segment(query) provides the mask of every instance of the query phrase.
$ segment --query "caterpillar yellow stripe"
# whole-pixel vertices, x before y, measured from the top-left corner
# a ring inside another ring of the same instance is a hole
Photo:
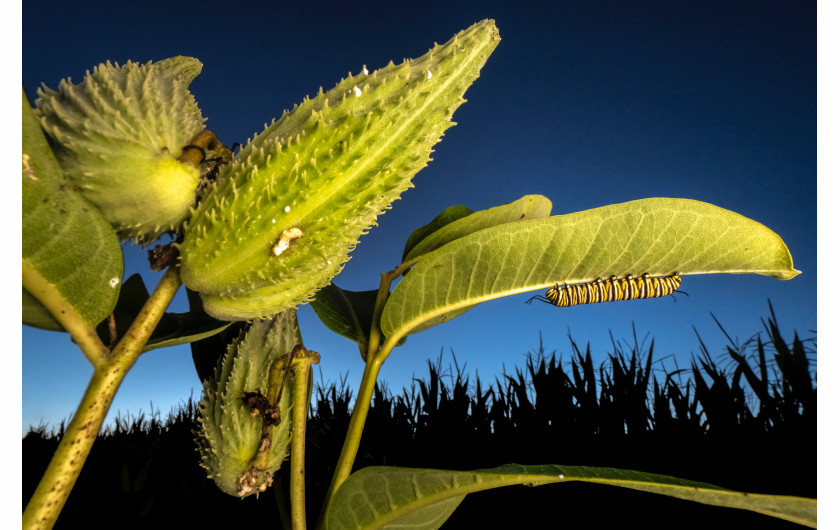
[[[671,295],[679,288],[682,280],[678,272],[666,277],[652,277],[646,273],[637,278],[630,274],[623,278],[612,276],[606,280],[599,278],[591,282],[571,285],[567,284],[561,285],[557,284],[546,291],[545,296],[533,296],[527,303],[537,300],[560,307],[567,307],[577,305],[612,301],[653,298]]]

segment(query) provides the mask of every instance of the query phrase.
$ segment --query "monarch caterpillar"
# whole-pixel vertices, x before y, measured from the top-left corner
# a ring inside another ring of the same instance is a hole
[[[607,281],[599,278],[591,282],[571,285],[567,284],[562,286],[557,284],[546,291],[545,296],[533,296],[527,303],[537,300],[562,307],[584,304],[623,300],[642,299],[666,296],[676,292],[681,283],[681,278],[678,273],[665,277],[652,277],[647,272],[638,278],[628,275],[624,278],[610,277]]]

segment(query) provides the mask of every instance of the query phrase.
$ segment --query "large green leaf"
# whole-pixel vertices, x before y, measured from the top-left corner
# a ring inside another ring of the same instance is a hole
[[[543,465],[525,466],[510,464],[491,469],[468,471],[454,471],[389,467],[367,467],[351,475],[341,486],[328,507],[326,514],[326,526],[327,530],[398,528],[436,529],[440,527],[467,494],[494,488],[519,484],[537,485],[573,481],[599,483],[660,494],[710,505],[749,510],[816,528],[816,499],[737,492],[708,484],[661,475],[620,469],[576,466]]]
[[[527,195],[513,202],[458,217],[455,216],[465,212],[449,208],[443,211],[429,224],[413,232],[406,246],[404,262],[418,258],[437,249],[450,242],[487,228],[527,219],[537,219],[550,216],[552,205],[548,199],[540,195]],[[448,321],[475,307],[475,304],[456,308],[436,315],[422,324],[411,329],[409,333],[413,334]],[[408,245],[416,234],[423,233],[427,234],[419,241],[415,242],[410,249]]]
[[[311,304],[320,320],[332,331],[358,343],[366,343],[370,334],[372,317],[378,290],[364,291],[349,291],[340,288],[333,283],[331,283],[317,293]]]
[[[779,236],[763,225],[738,214],[707,203],[686,199],[650,198],[564,215],[505,224],[485,229],[456,240],[425,256],[397,286],[385,306],[380,326],[387,336],[402,336],[452,313],[489,300],[551,286],[558,282],[578,283],[613,276],[650,274],[656,276],[673,274],[752,273],[787,279],[797,276],[789,251]]]
[[[118,238],[99,210],[70,186],[53,154],[26,98],[23,93],[22,124],[22,226],[22,251],[23,287],[31,296],[24,296],[24,323],[47,329],[59,329],[59,323],[71,319],[93,326],[106,318],[116,304],[122,275],[122,254]],[[50,317],[43,304],[60,314],[57,321]]]

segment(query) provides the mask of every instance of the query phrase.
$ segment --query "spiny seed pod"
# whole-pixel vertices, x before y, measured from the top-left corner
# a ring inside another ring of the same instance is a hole
[[[123,66],[109,63],[99,65],[76,86],[69,79],[60,81],[58,92],[44,86],[39,89],[36,112],[43,128],[50,138],[58,159],[73,184],[92,202],[97,205],[122,237],[141,242],[153,241],[166,231],[175,229],[188,216],[196,198],[195,192],[200,177],[198,168],[178,161],[183,147],[204,128],[201,112],[188,89],[190,82],[201,72],[202,64],[192,57],[178,57],[142,65],[130,61]]]
[[[189,221],[181,251],[181,278],[187,287],[201,294],[206,312],[224,320],[244,320],[269,315],[307,301],[339,272],[360,238],[374,223],[376,218],[411,185],[411,178],[428,163],[433,146],[452,123],[451,117],[499,40],[498,30],[490,19],[459,33],[445,45],[438,45],[420,58],[347,77],[329,92],[307,99],[251,140],[222,172]]]
[[[292,373],[288,367],[289,355],[301,340],[294,309],[270,319],[255,321],[248,330],[230,345],[226,354],[217,367],[214,377],[205,382],[202,401],[199,406],[199,427],[195,434],[202,465],[221,490],[231,495],[242,497],[261,492],[271,485],[273,473],[277,471],[288,454],[291,434],[292,381],[288,381]]]

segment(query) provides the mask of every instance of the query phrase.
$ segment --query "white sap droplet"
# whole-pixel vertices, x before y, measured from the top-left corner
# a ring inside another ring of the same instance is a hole
[[[431,79],[432,77],[432,73],[429,69],[429,71],[427,71],[427,79]]]
[[[116,277],[114,277],[109,281],[109,285],[111,288],[115,288],[119,285],[120,281],[120,279]]]
[[[558,477],[560,480],[564,480],[565,478],[566,477],[562,474],[558,475]]]
[[[331,260],[327,260],[328,265],[331,265],[332,264]]]
[[[354,90],[353,88],[356,97],[360,97],[362,92],[357,86],[354,86]]]
[[[290,212],[290,206],[286,206],[284,209],[284,210],[286,213]]]
[[[368,75],[369,73],[368,68],[367,70],[366,65],[363,65],[362,73],[365,75]]]
[[[273,224],[276,223],[276,219],[272,219],[271,221]]]

